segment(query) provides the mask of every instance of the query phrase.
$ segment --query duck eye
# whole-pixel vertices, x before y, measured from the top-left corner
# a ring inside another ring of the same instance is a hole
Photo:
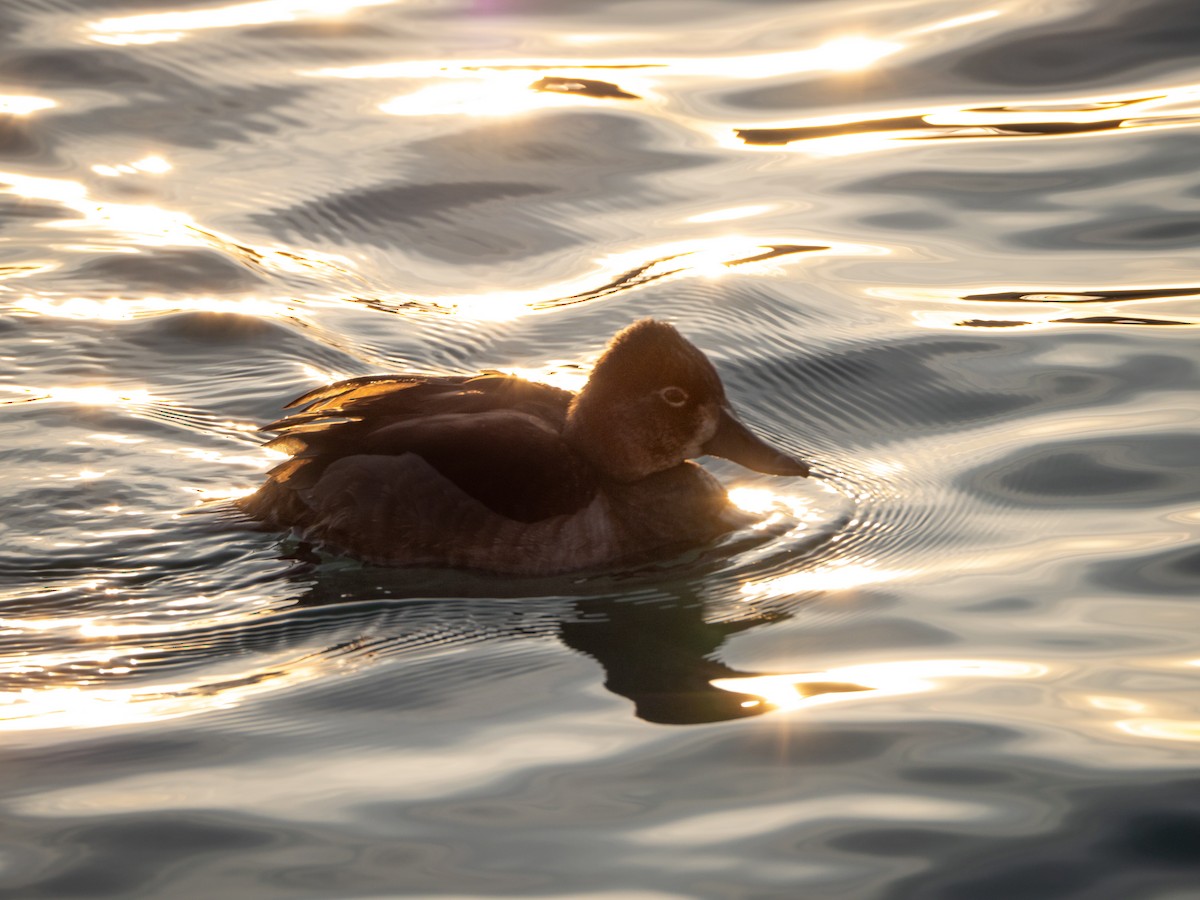
[[[688,399],[688,394],[682,388],[671,386],[661,390],[659,393],[664,402],[673,407],[679,407],[685,404]]]

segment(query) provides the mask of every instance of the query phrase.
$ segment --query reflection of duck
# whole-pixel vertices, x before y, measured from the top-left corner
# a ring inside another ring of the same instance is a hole
[[[248,631],[240,627],[237,647],[278,654],[281,645],[326,636],[328,656],[418,656],[398,682],[389,679],[385,708],[411,709],[441,702],[430,693],[446,685],[496,680],[480,672],[507,673],[513,658],[527,659],[527,648],[555,635],[564,645],[594,660],[603,670],[603,687],[631,702],[634,716],[655,724],[690,725],[753,717],[802,705],[809,698],[832,693],[870,691],[868,684],[816,679],[803,673],[743,670],[722,662],[727,639],[752,628],[769,627],[791,618],[795,610],[747,605],[740,595],[713,595],[708,577],[696,581],[671,579],[661,567],[613,576],[497,579],[483,574],[442,569],[366,570],[357,567],[297,566],[289,575],[301,588],[294,611]],[[468,644],[477,649],[429,675],[427,652],[448,651]],[[764,693],[762,679],[778,681]],[[494,642],[496,656],[483,645]],[[304,610],[321,613],[309,619]]]
[[[807,476],[809,467],[761,442],[731,413],[718,374],[706,357],[668,324],[644,319],[616,335],[579,394],[497,373],[469,377],[373,376],[348,380],[308,393],[288,405],[307,408],[264,428],[280,434],[266,445],[292,454],[256,493],[239,502],[242,509],[272,527],[295,529],[301,537],[376,564],[449,566],[507,573],[550,574],[633,560],[702,544],[745,523],[747,517],[731,505],[717,480],[687,459],[705,454],[722,456],[763,473]]]
[[[579,601],[576,605],[577,618],[560,624],[559,634],[564,643],[595,658],[605,669],[605,688],[634,702],[637,717],[660,724],[682,725],[706,723],[760,715],[778,708],[765,698],[730,687],[720,688],[712,682],[723,679],[734,685],[740,679],[751,679],[763,673],[739,671],[713,658],[728,636],[788,616],[784,615],[757,615],[730,621],[707,621],[700,599],[686,596],[673,597],[669,602],[627,602],[605,599]],[[866,690],[861,684],[815,681],[796,685],[791,690],[796,698]]]

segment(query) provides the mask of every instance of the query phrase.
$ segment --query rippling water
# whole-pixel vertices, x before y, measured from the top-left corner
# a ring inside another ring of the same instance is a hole
[[[823,897],[1170,900],[1200,897],[1200,609],[1200,352],[1200,7],[1186,0],[965,3],[906,1],[569,3],[540,0],[261,0],[237,4],[24,0],[0,6],[0,533],[1,892],[10,897]],[[717,362],[735,404],[762,435],[818,463],[808,482],[759,476],[715,459],[710,466],[764,522],[710,550],[631,573],[534,581],[365,568],[344,560],[305,561],[279,536],[245,529],[226,501],[254,487],[271,463],[255,430],[293,396],[336,378],[385,371],[460,373],[492,367],[575,386],[614,330],[647,314],[673,321]]]

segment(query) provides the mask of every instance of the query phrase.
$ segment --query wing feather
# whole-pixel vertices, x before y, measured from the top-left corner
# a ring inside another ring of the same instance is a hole
[[[495,372],[472,376],[365,376],[322,387],[292,400],[285,408],[297,410],[262,429],[277,434],[264,445],[292,457],[269,472],[268,484],[241,504],[248,513],[284,526],[302,525],[308,506],[292,493],[310,491],[334,462],[351,457],[416,454],[460,489],[503,517],[528,522],[575,511],[593,498],[596,486],[589,470],[560,437],[572,394],[560,389]]]

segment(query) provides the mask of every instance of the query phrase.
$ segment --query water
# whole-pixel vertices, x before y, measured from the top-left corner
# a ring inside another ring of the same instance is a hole
[[[18,0],[0,7],[0,420],[3,596],[0,893],[13,897],[1088,898],[1175,900],[1200,897],[1198,422],[1200,6],[1179,0],[972,5],[932,2],[364,2],[142,3]],[[517,580],[298,560],[294,544],[239,526],[226,500],[255,486],[270,463],[254,430],[294,396],[335,378],[390,370],[457,373],[496,368],[577,384],[614,330],[647,314],[671,320],[714,358],[742,415],[770,440],[817,463],[813,480],[780,480],[709,461],[767,526],[686,558],[606,577]]]

